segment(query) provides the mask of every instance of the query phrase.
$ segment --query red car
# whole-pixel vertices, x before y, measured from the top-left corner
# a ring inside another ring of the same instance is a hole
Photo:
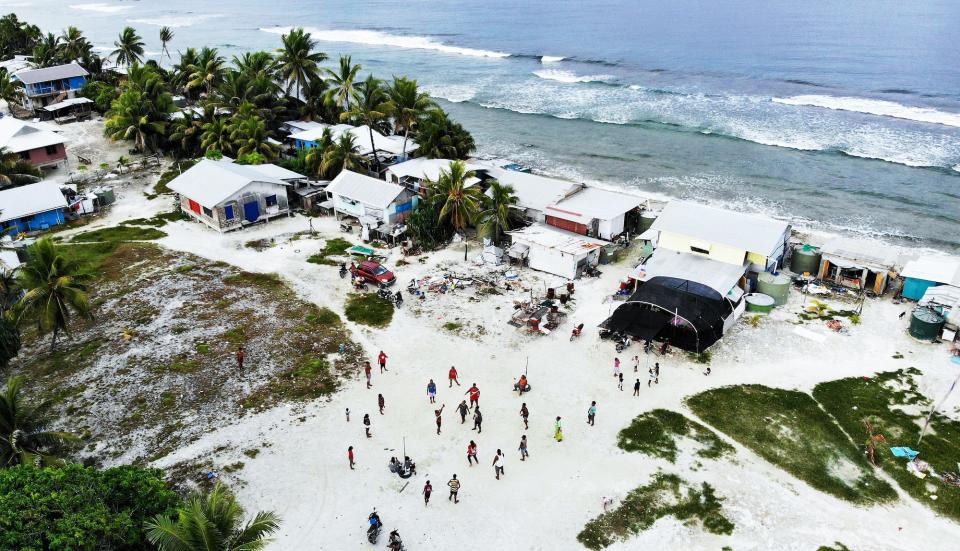
[[[396,280],[395,275],[389,270],[378,262],[372,261],[362,261],[356,268],[356,275],[364,280],[368,281],[375,284],[393,285]]]

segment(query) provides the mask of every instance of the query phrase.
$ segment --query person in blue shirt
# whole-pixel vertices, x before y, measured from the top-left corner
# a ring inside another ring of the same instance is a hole
[[[431,378],[427,386],[427,390],[429,399],[431,404],[435,403],[436,389],[436,385]]]
[[[597,409],[596,405],[596,401],[592,401],[592,403],[587,412],[588,416],[587,423],[592,426],[595,424],[595,417]]]

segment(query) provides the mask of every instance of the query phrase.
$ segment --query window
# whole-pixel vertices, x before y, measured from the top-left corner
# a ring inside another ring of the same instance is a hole
[[[709,255],[710,251],[709,250],[694,246],[691,245],[690,248],[691,252]]]
[[[55,145],[50,145],[45,148],[47,155],[54,155],[58,153],[58,147]]]
[[[29,151],[21,151],[19,155],[22,160],[28,161],[30,160],[30,156]]]
[[[275,195],[271,195],[266,197],[265,198],[266,206],[270,207],[271,206],[276,206],[277,204],[277,196]]]
[[[212,209],[205,207],[203,207],[203,211],[204,215],[208,217],[212,217],[213,216],[213,212]]]

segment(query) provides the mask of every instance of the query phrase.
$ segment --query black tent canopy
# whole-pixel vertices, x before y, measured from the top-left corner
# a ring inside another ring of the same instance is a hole
[[[724,320],[732,314],[733,308],[729,301],[714,289],[696,282],[670,277],[653,277],[641,285],[633,295],[600,325],[610,330],[626,333],[637,339],[668,340],[672,345],[685,350],[698,353],[704,351],[723,336]]]

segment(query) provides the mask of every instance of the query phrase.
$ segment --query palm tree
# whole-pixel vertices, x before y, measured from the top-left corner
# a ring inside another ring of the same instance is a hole
[[[338,70],[326,69],[330,82],[332,86],[329,92],[331,101],[337,105],[344,111],[348,111],[350,107],[350,98],[353,97],[355,92],[354,85],[357,75],[362,66],[358,64],[353,66],[351,63],[351,57],[347,55],[340,55]]]
[[[140,64],[144,55],[144,43],[141,38],[136,32],[134,28],[128,26],[123,29],[114,45],[116,49],[109,56],[115,58],[117,65],[122,65],[128,67],[135,64]]]
[[[51,449],[78,438],[70,433],[48,430],[53,420],[50,411],[54,404],[53,400],[45,400],[38,403],[28,403],[21,393],[24,377],[18,376],[7,380],[5,388],[0,393],[0,467],[9,467],[21,464],[30,464],[40,466],[62,464],[62,460],[50,453]]]
[[[329,107],[328,98],[329,82],[320,78],[316,78],[308,83],[307,87],[303,91],[303,104],[300,109],[299,116],[304,120],[327,119],[330,111]]]
[[[222,154],[229,154],[233,152],[233,143],[231,137],[231,128],[228,120],[224,117],[219,117],[203,125],[201,137],[201,149],[204,154],[209,153],[214,151],[218,151]]]
[[[402,153],[406,157],[406,148],[410,132],[420,121],[427,109],[436,106],[427,93],[418,90],[417,81],[403,77],[395,77],[387,91],[389,98],[389,113],[393,120],[396,133],[403,132],[404,138]]]
[[[171,28],[167,26],[162,26],[159,32],[159,36],[162,46],[161,53],[166,55],[168,59],[172,59],[168,49],[166,45],[172,41],[175,35]]]
[[[270,540],[266,538],[278,529],[280,518],[272,512],[260,512],[244,525],[243,521],[244,511],[227,487],[218,483],[209,494],[193,494],[182,507],[178,508],[176,520],[160,515],[145,523],[147,539],[161,551],[257,551],[263,549]]]
[[[89,55],[92,49],[91,45],[78,28],[70,26],[63,31],[58,39],[58,56],[62,62],[71,62],[78,61]]]
[[[263,51],[257,51],[255,52],[246,52],[239,56],[234,55],[232,60],[236,70],[250,77],[262,72],[269,74],[273,72],[276,61],[270,52]]]
[[[231,122],[230,140],[235,148],[238,158],[255,152],[259,153],[269,160],[273,159],[277,153],[275,146],[268,142],[269,134],[264,121],[253,112],[254,106],[246,102],[240,109]]]
[[[113,140],[132,140],[136,151],[141,153],[147,150],[148,144],[153,150],[157,137],[163,135],[166,125],[165,121],[159,118],[158,112],[145,94],[137,90],[128,90],[113,102],[104,126],[106,135]]]
[[[321,166],[321,172],[329,177],[334,177],[344,170],[354,170],[359,166],[360,158],[355,142],[355,137],[349,132],[343,132],[338,139],[328,146],[322,155]]]
[[[52,33],[46,33],[36,45],[32,52],[32,63],[35,68],[44,68],[59,64],[58,53],[58,41],[56,36]]]
[[[436,108],[428,111],[426,116],[419,124],[419,128],[416,139],[418,143],[420,154],[432,158],[466,159],[475,148],[472,136],[459,124],[449,119],[447,115],[442,109]]]
[[[57,337],[60,331],[66,331],[71,317],[75,313],[83,318],[92,319],[90,304],[84,282],[89,276],[76,261],[67,259],[50,238],[44,238],[28,247],[29,260],[21,266],[18,275],[18,285],[27,292],[14,308],[18,324],[28,318],[36,321],[38,333],[42,335],[52,330],[51,348],[55,347]]]
[[[368,129],[377,172],[380,173],[380,164],[373,132],[375,127],[385,119],[390,108],[389,99],[383,87],[382,81],[371,75],[358,86],[354,104],[350,110],[341,114],[341,120],[345,121],[352,119],[367,125]]]
[[[327,55],[322,52],[313,52],[316,43],[311,37],[310,33],[305,32],[302,28],[294,29],[288,34],[282,36],[283,47],[279,50],[280,54],[277,59],[277,75],[287,83],[286,92],[288,96],[295,87],[296,91],[296,99],[301,99],[301,91],[310,81],[319,78],[320,69],[319,64],[327,59]]]
[[[11,186],[16,186],[38,182],[41,178],[41,173],[38,169],[28,162],[22,159],[20,155],[12,152],[3,147],[0,147],[0,188]]]
[[[188,89],[203,87],[208,98],[211,97],[213,90],[223,82],[225,71],[224,65],[225,61],[216,48],[203,47],[199,55],[198,63],[189,67],[190,75],[186,87]]]
[[[319,140],[315,141],[316,145],[307,149],[303,157],[305,169],[311,177],[318,179],[322,178],[325,174],[322,168],[324,156],[329,149],[333,146],[333,138],[330,128],[325,128]],[[349,135],[352,139],[352,134]]]
[[[22,85],[19,81],[11,79],[9,74],[5,71],[0,71],[0,99],[7,103],[8,111],[12,104],[21,101],[24,96],[24,93]]]
[[[11,270],[3,269],[0,272],[0,315],[6,313],[18,300],[21,292],[16,277],[16,269]]]
[[[517,204],[518,199],[512,186],[503,184],[492,180],[486,194],[482,195],[482,209],[479,213],[480,222],[478,229],[481,236],[490,238],[496,245],[501,234],[510,229],[510,207]]]
[[[200,60],[197,50],[191,47],[184,52],[180,53],[180,62],[173,65],[173,77],[170,83],[177,89],[185,88],[186,84],[189,82],[191,73],[190,67],[198,65]]]
[[[475,172],[467,171],[465,165],[462,161],[456,160],[450,163],[449,169],[441,169],[440,174],[436,182],[427,182],[428,200],[439,208],[439,222],[448,222],[457,231],[461,231],[471,224],[476,217],[480,207],[482,194],[478,186],[467,186],[466,180],[475,177]]]
[[[191,158],[199,156],[201,152],[201,139],[205,125],[216,120],[216,107],[211,104],[206,104],[199,117],[186,112],[184,117],[173,120],[171,132],[168,138],[170,143],[178,147],[180,155]]]

